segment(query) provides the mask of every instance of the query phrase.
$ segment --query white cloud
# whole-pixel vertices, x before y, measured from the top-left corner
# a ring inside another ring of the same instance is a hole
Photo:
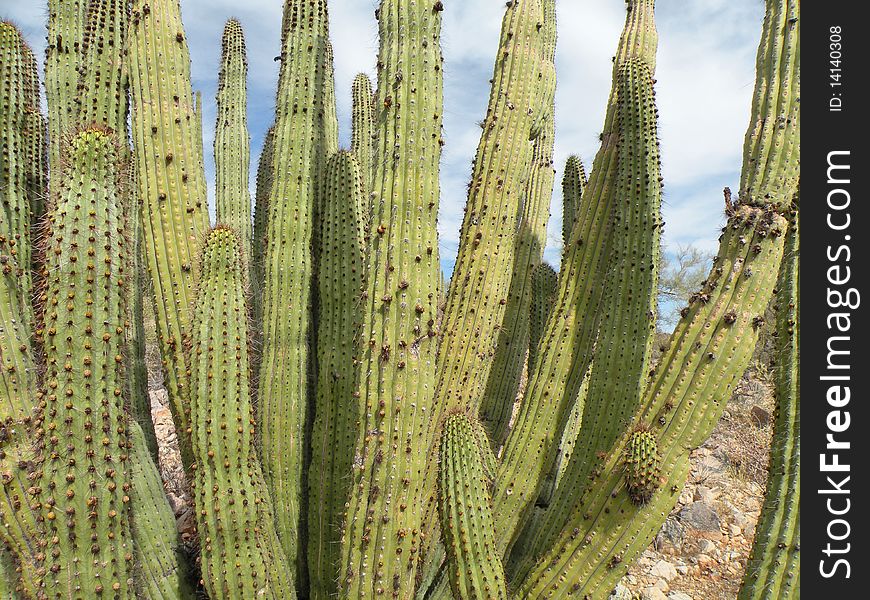
[[[754,77],[754,53],[760,29],[763,6],[758,0],[658,0],[657,18],[660,40],[657,76],[663,167],[666,185],[665,236],[667,243],[691,243],[714,250],[721,214],[721,188],[725,185],[737,186],[742,140],[746,126]],[[442,196],[439,228],[444,262],[452,265],[465,199],[465,187],[480,131],[476,124],[484,115],[504,4],[501,0],[446,1],[442,39],[445,56],[445,147],[442,165]],[[611,60],[624,18],[624,4],[617,0],[562,0],[557,4],[559,24],[556,161],[559,170],[548,237],[556,243],[561,231],[560,170],[568,154],[580,153],[588,169],[598,144],[604,106],[610,88]],[[193,87],[203,92],[205,146],[209,180],[213,181],[211,158],[214,122],[214,102],[222,27],[227,17],[236,16],[245,27],[249,68],[249,118],[253,157],[257,157],[272,116],[277,75],[282,3],[278,0],[182,0],[183,18],[191,48]],[[377,49],[376,0],[330,0],[331,35],[335,48],[336,86],[343,143],[349,134],[350,87],[353,76],[360,71],[372,73]],[[16,22],[41,57],[44,44],[46,12],[41,3],[30,0],[6,0],[0,13]],[[558,249],[554,243],[547,249],[547,258],[558,264]]]

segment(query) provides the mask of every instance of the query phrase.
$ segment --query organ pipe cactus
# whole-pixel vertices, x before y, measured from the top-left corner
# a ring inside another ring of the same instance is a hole
[[[219,76],[217,99],[217,119],[214,144],[215,162],[216,213],[218,222],[227,225],[237,232],[246,251],[251,247],[252,232],[250,195],[248,183],[250,145],[247,127],[247,104],[246,89],[247,69],[244,34],[239,20],[229,19],[225,25],[222,39],[221,68]]]
[[[329,57],[326,0],[288,0],[284,8],[281,56],[272,157],[274,173],[267,202],[268,216],[265,236],[262,313],[262,349],[258,388],[259,450],[268,489],[275,506],[282,508],[275,518],[280,540],[288,561],[297,569],[297,581],[307,570],[300,548],[300,522],[304,514],[303,464],[308,437],[305,426],[308,408],[308,380],[311,368],[308,338],[311,333],[313,271],[310,257],[318,175],[334,141],[325,139],[323,114],[335,110],[327,107],[327,73],[331,78],[331,65],[326,64]],[[298,86],[299,81],[314,81],[314,85]]]
[[[144,252],[153,290],[156,323],[166,386],[176,426],[179,431],[183,458],[190,465],[189,428],[186,371],[182,348],[183,335],[189,322],[189,309],[193,300],[197,245],[208,225],[201,138],[197,137],[198,127],[190,81],[189,51],[181,22],[178,0],[134,0],[129,43],[129,62],[132,118],[131,123],[138,197],[142,203]]]
[[[349,500],[341,542],[340,597],[352,599],[374,598],[387,593],[405,599],[414,594],[416,559],[422,543],[423,514],[419,507],[428,494],[425,472],[429,464],[429,431],[433,428],[436,334],[440,276],[436,223],[440,188],[438,180],[441,140],[443,71],[440,43],[441,12],[428,3],[382,0],[379,9],[380,50],[375,123],[376,137],[372,195],[373,209],[368,232],[368,281],[363,298],[364,314],[359,407],[362,415],[358,427]],[[407,56],[399,50],[406,47],[419,49]]]
[[[291,569],[278,540],[274,526],[275,515],[256,452],[252,398],[249,384],[248,325],[244,291],[247,274],[240,238],[229,228],[219,226],[207,235],[201,258],[201,272],[189,336],[189,358],[191,387],[192,441],[195,462],[194,499],[201,544],[202,577],[211,598],[295,598]]]
[[[38,418],[42,431],[39,444],[44,446],[40,500],[48,544],[45,557],[45,590],[49,597],[65,598],[69,590],[76,590],[75,595],[93,596],[107,592],[116,597],[134,597],[129,581],[133,570],[129,504],[130,484],[127,416],[125,411],[122,373],[125,330],[126,243],[121,185],[123,174],[115,137],[100,129],[88,129],[74,135],[64,153],[64,169],[58,202],[51,216],[47,241],[47,266],[45,326],[45,406]]]
[[[358,394],[360,346],[362,319],[359,299],[365,287],[365,246],[363,229],[368,203],[364,190],[363,173],[353,153],[340,152],[333,155],[327,164],[323,211],[320,217],[318,290],[320,299],[317,344],[318,375],[315,398],[316,403],[312,437],[312,461],[310,471],[308,551],[311,598],[330,598],[336,596],[339,573],[341,529],[349,486],[348,475],[351,471],[358,423],[361,417],[355,398]]]
[[[484,600],[507,599],[503,566],[495,544],[489,492],[491,474],[487,473],[483,460],[479,437],[475,433],[475,426],[466,414],[454,413],[446,417],[442,426],[439,474],[439,509],[444,540],[447,550],[451,585],[455,597]]]
[[[764,504],[759,520],[755,542],[738,597],[741,600],[760,598],[777,598],[785,600],[799,597],[800,553],[800,469],[800,417],[799,332],[797,321],[799,310],[799,214],[795,212],[792,225],[786,236],[784,256],[777,285],[776,306],[776,354],[775,375],[776,412],[768,480]]]
[[[656,37],[653,0],[630,0],[614,63],[601,143],[588,179],[579,158],[569,157],[563,179],[563,253],[559,274],[541,262],[554,177],[555,0],[515,0],[505,10],[487,111],[471,176],[456,268],[446,298],[442,297],[437,230],[443,79],[440,35],[443,1],[380,0],[377,90],[364,74],[354,78],[351,150],[339,151],[327,0],[285,1],[275,119],[260,156],[253,221],[248,183],[244,38],[239,22],[230,19],[224,31],[215,140],[217,227],[208,226],[200,96],[191,90],[189,56],[178,0],[50,1],[45,73],[48,126],[39,111],[37,61],[12,25],[0,23],[0,196],[0,484],[0,594],[17,598],[274,598],[498,598],[605,597],[673,508],[689,470],[689,452],[709,435],[752,353],[774,285],[780,290],[777,426],[768,496],[741,598],[792,595],[799,577],[795,367],[797,238],[791,206],[797,192],[799,159],[799,6],[795,0],[769,0],[757,62],[758,77],[738,199],[727,207],[727,221],[712,272],[686,309],[658,366],[649,368],[661,226],[661,186],[654,91]],[[145,370],[140,247],[150,276],[163,370],[195,509],[197,562],[188,565],[156,467]],[[127,148],[128,96],[132,144]],[[46,186],[46,155],[53,176]]]

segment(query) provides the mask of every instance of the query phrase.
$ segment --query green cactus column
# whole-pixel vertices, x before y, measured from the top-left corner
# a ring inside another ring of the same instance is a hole
[[[304,581],[308,567],[301,550],[300,523],[307,514],[303,502],[307,489],[303,476],[307,438],[305,427],[309,408],[308,400],[311,363],[309,339],[312,334],[312,307],[313,261],[311,250],[317,193],[317,179],[332,143],[327,143],[326,116],[334,110],[327,107],[329,65],[327,8],[325,0],[288,0],[285,4],[272,159],[274,177],[266,205],[269,212],[265,238],[262,325],[262,350],[258,392],[259,450],[268,488],[275,506],[280,508],[276,515],[279,536],[288,560],[297,573],[296,582]]]
[[[268,245],[267,230],[269,213],[268,208],[268,202],[273,180],[274,127],[270,127],[266,134],[258,163],[252,237],[251,247],[249,249],[251,264],[251,278],[250,282],[251,298],[251,308],[253,324],[252,333],[256,348],[260,348],[259,339],[259,332],[262,326],[262,307],[264,280],[264,267],[265,249]],[[255,351],[252,357],[252,366],[255,373],[259,373],[259,352]]]
[[[332,598],[337,596],[340,558],[341,527],[351,483],[349,479],[361,413],[358,398],[359,368],[363,314],[359,300],[365,288],[365,247],[363,225],[368,206],[368,199],[363,186],[363,174],[354,154],[340,151],[327,162],[324,208],[320,218],[318,287],[320,300],[317,345],[318,374],[316,387],[315,414],[312,437],[312,458],[309,478],[308,559],[311,598]]]
[[[29,301],[31,297],[31,201],[34,195],[33,180],[39,166],[31,163],[34,158],[34,144],[39,142],[32,137],[39,131],[31,131],[33,115],[39,116],[39,97],[37,67],[34,55],[15,26],[8,22],[0,21],[0,143],[3,149],[0,155],[0,240],[5,241],[7,255],[13,257],[21,279],[18,284],[23,299]]]
[[[134,0],[130,41],[130,83],[132,106],[132,132],[138,195],[143,207],[145,257],[152,285],[158,337],[166,385],[185,464],[190,464],[186,375],[182,347],[183,334],[189,321],[189,309],[193,300],[197,245],[209,225],[202,166],[202,147],[190,84],[190,58],[181,18],[179,0]]]
[[[765,143],[745,145],[744,168],[752,168],[762,159],[766,164],[762,177],[757,177],[737,206],[731,206],[714,267],[704,287],[692,297],[633,418],[634,427],[625,432],[593,472],[594,479],[578,503],[565,530],[551,550],[544,554],[521,589],[520,598],[541,598],[569,590],[595,597],[610,589],[626,571],[626,566],[646,547],[677,500],[689,470],[689,452],[707,438],[724,409],[727,400],[750,359],[760,328],[764,326],[763,314],[774,288],[788,222],[779,212],[785,197],[792,198],[798,189],[793,156],[789,154],[799,136],[799,2],[769,0],[757,71],[756,95],[748,137],[754,140],[760,124],[773,120],[767,110],[780,114],[781,129]],[[649,500],[631,492],[632,482],[623,476],[629,457],[627,450],[639,426],[650,432],[656,444],[658,485]]]
[[[49,0],[45,61],[45,90],[48,113],[49,157],[50,171],[55,174],[61,173],[61,148],[65,134],[76,121],[77,104],[69,100],[78,97],[77,90],[81,49],[89,0]],[[53,198],[57,192],[60,178],[54,177],[50,181],[51,189],[49,196]]]
[[[656,104],[649,65],[641,59],[631,59],[626,65],[619,94],[622,139],[619,147],[618,168],[608,267],[598,323],[599,333],[596,342],[596,358],[589,374],[589,386],[584,404],[573,408],[582,412],[581,429],[560,484],[549,505],[545,518],[537,520],[540,530],[532,534],[538,538],[531,549],[532,557],[547,549],[562,529],[600,453],[606,453],[624,430],[640,402],[642,389],[648,377],[650,352],[655,332],[661,219],[661,177]],[[520,581],[526,574],[520,569],[515,574]]]
[[[413,596],[417,560],[421,546],[422,504],[428,494],[425,472],[429,464],[429,428],[434,416],[435,350],[440,274],[436,223],[439,197],[443,77],[440,45],[441,3],[382,0],[379,10],[380,50],[375,122],[377,135],[367,273],[369,278],[363,304],[366,315],[363,333],[364,350],[361,362],[360,402],[364,413],[358,428],[351,490],[342,542],[341,597],[354,600],[387,597],[407,599]]]
[[[127,130],[127,70],[120,67],[126,63],[126,49],[131,0],[91,0],[87,5],[82,26],[82,41],[79,47],[78,80],[74,97],[61,96],[61,102],[76,107],[68,125],[104,124],[120,134]]]
[[[217,118],[214,143],[216,215],[217,222],[229,226],[237,232],[247,255],[252,238],[251,209],[249,183],[250,141],[247,126],[247,66],[244,34],[240,21],[230,18],[225,25],[222,38],[221,65],[218,82],[217,101]]]
[[[595,159],[590,180],[584,192],[577,221],[563,255],[556,303],[540,344],[534,369],[530,373],[525,396],[504,447],[494,498],[496,530],[500,544],[506,549],[526,518],[524,513],[537,499],[544,476],[556,459],[557,444],[588,369],[597,332],[597,316],[602,297],[611,236],[611,222],[616,199],[614,193],[618,171],[618,145],[621,134],[617,117],[618,93],[618,75],[623,65],[632,57],[642,57],[649,64],[654,63],[657,38],[654,21],[654,0],[634,0],[629,3],[625,24],[614,62],[614,83],[606,112],[601,147]]]
[[[445,417],[441,432],[439,470],[439,510],[444,541],[447,551],[448,568],[454,597],[471,600],[507,600],[504,572],[495,542],[489,490],[492,474],[488,473],[481,458],[480,440],[469,417],[463,413],[452,413]]]
[[[194,499],[201,548],[202,578],[211,598],[241,599],[250,598],[295,598],[290,565],[285,558],[275,530],[275,516],[254,445],[255,425],[249,378],[247,323],[247,308],[244,301],[247,270],[239,239],[231,229],[220,226],[208,234],[202,251],[200,280],[190,330],[191,425],[195,467]]]
[[[166,496],[161,477],[146,440],[146,436],[138,422],[130,421],[130,476],[131,480],[130,505],[132,513],[132,530],[134,569],[134,581],[138,598],[146,598],[150,600],[193,600],[195,596],[186,559],[183,552],[174,514]]]
[[[35,473],[34,412],[40,400],[37,390],[37,368],[34,341],[34,315],[31,306],[31,236],[32,176],[38,166],[30,164],[38,143],[33,137],[31,115],[42,118],[38,111],[39,101],[35,58],[20,33],[11,23],[0,21],[0,145],[4,149],[0,156],[0,475],[0,559],[8,567],[9,589],[17,589],[27,597],[35,597],[39,584],[40,554],[44,545],[44,536],[38,534],[38,505],[28,493]]]
[[[498,336],[506,308],[515,255],[516,225],[533,156],[534,144],[530,141],[539,135],[543,124],[552,111],[552,99],[555,87],[555,68],[551,58],[555,50],[555,27],[544,27],[545,17],[542,0],[519,0],[509,3],[503,20],[489,103],[473,168],[457,257],[443,318],[438,363],[437,405],[440,411],[455,407],[479,407],[483,397],[483,388],[489,375]]]
[[[587,178],[583,163],[577,155],[570,155],[566,162],[562,182],[563,205],[562,220],[562,237],[563,249],[568,246],[572,230],[580,213],[580,205],[583,193],[587,185]]]
[[[529,345],[530,334],[529,311],[533,292],[531,274],[543,257],[555,176],[552,157],[555,138],[553,108],[540,134],[535,141],[532,161],[517,232],[513,269],[502,326],[498,333],[496,350],[480,409],[481,418],[488,430],[494,448],[500,447],[507,435],[508,425],[516,399]],[[545,21],[549,27],[555,27],[555,14]]]
[[[355,76],[352,86],[352,126],[351,149],[359,164],[363,177],[363,189],[367,192],[371,190],[373,171],[373,155],[374,147],[373,130],[374,124],[373,115],[374,109],[372,83],[367,74],[361,73]],[[370,207],[365,214],[367,219],[369,215]]]
[[[531,371],[537,359],[538,347],[555,301],[558,283],[558,273],[547,263],[541,263],[533,268],[531,274],[531,299],[529,307],[529,353],[528,357],[529,371]]]
[[[756,530],[755,542],[738,596],[739,600],[770,599],[787,600],[800,597],[800,451],[799,298],[799,271],[800,251],[798,217],[795,213],[792,226],[787,233],[784,256],[777,285],[776,304],[776,345],[775,374],[776,413],[769,471],[765,500]]]
[[[101,129],[85,129],[74,136],[63,151],[65,163],[58,202],[50,217],[50,232],[47,242],[47,306],[45,312],[45,407],[41,416],[44,480],[41,497],[47,537],[45,591],[49,598],[110,596],[129,599],[135,595],[129,584],[133,569],[129,503],[130,486],[127,418],[124,405],[123,356],[126,310],[124,306],[127,253],[118,148],[114,136]]]

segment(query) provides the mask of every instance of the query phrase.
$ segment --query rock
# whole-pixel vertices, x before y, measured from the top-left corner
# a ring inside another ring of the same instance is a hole
[[[693,497],[693,500],[698,501],[702,501],[711,504],[720,496],[720,492],[718,490],[707,487],[707,486],[700,485],[696,487]]]
[[[729,530],[732,537],[740,536],[742,532],[741,527],[735,524],[733,524],[729,526]]]
[[[677,572],[674,565],[664,560],[659,560],[650,568],[649,573],[651,575],[665,580],[669,582],[677,577]]]
[[[716,549],[716,545],[712,541],[705,539],[701,539],[699,542],[699,552],[702,554],[713,554]]]
[[[692,597],[682,592],[671,592],[667,597],[668,600],[693,600]]]
[[[761,407],[756,405],[751,408],[750,413],[751,416],[756,425],[760,427],[763,427],[769,424],[771,416],[769,412],[765,409]]]
[[[655,587],[647,587],[641,594],[641,600],[667,600],[667,595],[659,589]]]
[[[686,526],[699,531],[718,531],[721,524],[719,516],[710,504],[702,501],[696,501],[681,510],[679,514],[680,521]]]
[[[612,593],[609,600],[632,600],[632,594],[630,590],[625,586],[621,584],[618,584]]]
[[[676,569],[679,575],[684,576],[688,575],[689,571],[688,567],[684,565],[677,565]]]
[[[681,549],[685,539],[685,528],[677,518],[668,517],[662,526],[656,537],[655,544],[656,548],[660,551],[678,552]]]

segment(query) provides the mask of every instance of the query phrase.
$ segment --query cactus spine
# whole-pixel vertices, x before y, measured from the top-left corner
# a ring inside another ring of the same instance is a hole
[[[436,227],[439,193],[438,173],[441,150],[442,99],[441,12],[430,3],[382,0],[379,9],[380,50],[375,123],[377,137],[372,195],[373,210],[369,232],[368,282],[363,304],[367,315],[363,331],[364,352],[361,360],[360,405],[363,415],[358,428],[351,493],[342,540],[341,597],[353,600],[378,597],[387,591],[397,598],[412,598],[422,522],[421,504],[430,490],[425,488],[428,459],[429,429],[434,410],[435,343],[440,274]]]
[[[190,366],[192,442],[195,461],[195,498],[197,521],[202,547],[201,561],[205,586],[212,598],[295,598],[291,570],[279,543],[275,528],[275,518],[254,444],[255,430],[249,375],[247,317],[244,295],[247,265],[243,260],[239,237],[230,229],[220,226],[208,234],[202,253],[201,274],[190,330]]]
[[[588,368],[597,331],[596,317],[603,295],[605,266],[608,258],[613,208],[616,202],[614,191],[618,172],[618,146],[621,135],[617,114],[618,96],[617,74],[630,57],[639,56],[653,63],[657,37],[653,20],[653,0],[634,0],[630,4],[615,60],[614,83],[606,113],[602,145],[594,162],[591,178],[584,192],[581,211],[563,256],[557,300],[538,350],[538,358],[529,376],[528,386],[513,427],[506,441],[494,496],[496,527],[500,544],[507,549],[523,520],[515,518],[537,499],[542,475],[555,461],[556,445]]]
[[[481,457],[480,439],[469,417],[462,413],[452,413],[445,418],[441,433],[439,477],[439,509],[443,534],[448,557],[450,580],[454,597],[472,600],[507,599],[504,574],[498,550],[495,543],[489,490],[492,473],[488,473]]]
[[[333,598],[337,593],[340,558],[341,527],[350,486],[348,475],[351,471],[360,412],[357,398],[362,319],[359,301],[365,286],[365,248],[363,225],[368,203],[363,185],[363,174],[354,153],[338,152],[326,164],[325,201],[320,219],[318,284],[320,300],[317,343],[318,372],[310,474],[308,549],[311,598]]]
[[[202,166],[202,142],[197,137],[197,117],[190,85],[190,58],[181,22],[179,0],[134,0],[130,41],[130,80],[132,107],[132,128],[138,196],[143,205],[143,233],[146,260],[153,287],[155,314],[166,386],[182,450],[182,457],[186,465],[190,463],[186,373],[182,351],[183,334],[189,322],[189,308],[192,302],[197,241],[209,227]]]
[[[800,589],[800,419],[799,330],[797,323],[799,312],[799,258],[800,252],[798,214],[794,213],[792,226],[786,236],[784,256],[777,285],[776,358],[775,373],[776,413],[767,488],[753,548],[738,596],[739,600],[799,598]]]
[[[351,149],[359,164],[363,179],[363,190],[371,190],[373,173],[372,161],[374,148],[373,131],[374,124],[373,117],[374,112],[372,82],[366,74],[361,73],[355,76],[352,86],[352,126]],[[366,210],[366,218],[370,211]]]
[[[215,164],[216,209],[217,221],[230,227],[239,235],[246,253],[251,246],[252,233],[249,182],[250,143],[247,125],[247,94],[246,89],[247,69],[244,32],[238,20],[230,18],[225,25],[222,38],[222,48],[217,97],[217,117],[214,146]]]
[[[41,417],[44,447],[43,515],[49,542],[46,554],[45,590],[49,597],[66,597],[70,590],[83,597],[109,593],[118,598],[134,597],[129,582],[133,570],[129,509],[128,429],[124,403],[122,373],[126,310],[124,306],[127,257],[122,199],[119,151],[113,136],[100,129],[86,129],[73,136],[64,154],[66,161],[57,205],[51,216],[47,260],[47,304],[45,319],[45,408]]]
[[[269,213],[264,254],[264,278],[262,348],[258,395],[259,421],[261,425],[259,449],[267,484],[274,504],[282,509],[276,516],[279,536],[288,560],[297,570],[297,582],[308,569],[298,547],[300,521],[303,517],[303,464],[306,441],[305,423],[308,409],[309,343],[311,320],[313,272],[311,257],[312,229],[317,194],[316,179],[329,149],[325,141],[324,115],[328,113],[325,77],[332,72],[324,66],[329,55],[326,1],[287,0],[284,9],[281,62],[276,103],[275,140],[272,159],[274,175],[267,204]]]

